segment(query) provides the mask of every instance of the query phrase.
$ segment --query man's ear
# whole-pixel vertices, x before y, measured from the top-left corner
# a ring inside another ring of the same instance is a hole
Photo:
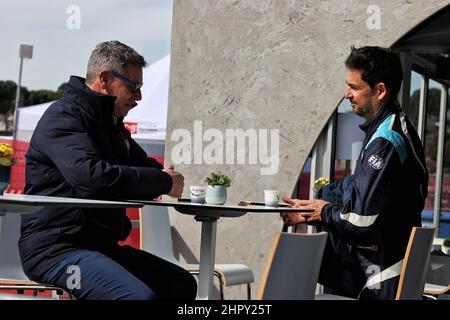
[[[99,82],[102,89],[105,90],[107,89],[107,85],[109,78],[109,74],[108,72],[104,70],[105,71],[101,71],[98,76]]]
[[[381,82],[376,85],[376,89],[378,94],[378,99],[379,101],[384,100],[388,97],[389,93],[388,89],[385,83],[383,82]]]

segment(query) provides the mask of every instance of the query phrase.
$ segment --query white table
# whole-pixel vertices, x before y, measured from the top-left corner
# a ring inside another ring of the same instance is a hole
[[[27,278],[22,269],[17,244],[17,238],[14,230],[8,230],[1,227],[3,216],[9,213],[16,214],[32,213],[44,207],[58,207],[99,208],[140,208],[144,205],[137,203],[84,199],[55,197],[26,195],[0,195],[0,232],[5,231],[2,236],[0,233],[0,251],[2,255],[2,263],[0,266],[0,277],[15,279],[26,280]],[[8,299],[13,298],[9,295],[7,296],[3,295],[0,299],[4,298]],[[17,234],[20,232],[17,229]],[[12,242],[16,245],[11,245]]]
[[[25,214],[32,213],[45,207],[57,207],[98,208],[141,208],[143,204],[136,203],[117,201],[96,200],[90,199],[68,198],[60,197],[40,196],[30,195],[0,195],[0,233],[1,231],[1,216],[10,213],[16,213]]]
[[[33,212],[44,207],[66,207],[89,208],[141,208],[143,205],[139,203],[120,201],[112,201],[88,199],[70,198],[46,196],[26,195],[0,195],[0,213],[11,212],[28,213]]]
[[[45,207],[66,207],[89,208],[142,208],[143,204],[129,202],[117,201],[96,200],[92,199],[67,198],[61,197],[41,196],[31,195],[0,195],[0,234],[1,232],[1,217],[9,213],[16,213],[25,214],[32,213]]]
[[[274,208],[275,207],[266,207],[262,205],[250,205],[246,206],[232,205],[214,205],[191,203],[190,200],[182,199],[178,201],[155,201],[129,200],[132,202],[142,203],[146,205],[167,206],[173,207],[179,212],[183,214],[193,215],[195,220],[202,223],[200,250],[200,259],[197,296],[197,300],[208,300],[212,295],[215,258],[217,221],[220,217],[236,218],[244,215],[248,212],[258,212],[262,213],[279,212],[310,212],[313,210],[304,210],[296,208],[290,208],[286,206]]]

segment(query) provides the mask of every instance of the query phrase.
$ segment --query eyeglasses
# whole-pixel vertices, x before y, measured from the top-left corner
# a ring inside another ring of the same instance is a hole
[[[128,83],[129,86],[132,93],[134,93],[136,92],[142,87],[143,83],[140,83],[133,81],[119,73],[111,70],[112,71],[109,71],[112,76],[120,79]]]

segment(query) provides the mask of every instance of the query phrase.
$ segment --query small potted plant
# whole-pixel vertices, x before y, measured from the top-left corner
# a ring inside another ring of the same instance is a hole
[[[230,186],[231,182],[230,178],[219,171],[218,173],[211,173],[211,175],[204,180],[208,185],[205,198],[206,203],[211,204],[220,205],[226,203],[227,195],[226,188]]]
[[[441,250],[448,255],[450,255],[450,237],[449,237],[445,239],[444,240],[441,246]]]
[[[316,179],[314,183],[314,187],[313,190],[315,193],[317,192],[325,186],[330,183],[330,179],[329,179],[325,177],[321,177],[317,179]]]
[[[18,161],[12,157],[14,150],[10,144],[6,143],[0,142],[0,194],[3,194],[9,185],[10,179],[11,166],[12,166]]]
[[[328,184],[330,183],[330,179],[329,179],[325,177],[320,177],[314,181],[314,185],[313,190],[314,194],[314,198],[319,198],[319,191]]]

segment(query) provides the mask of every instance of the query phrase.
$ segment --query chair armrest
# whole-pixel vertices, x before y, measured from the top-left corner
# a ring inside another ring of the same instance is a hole
[[[349,297],[348,297],[331,294],[327,293],[322,293],[324,294],[319,294],[315,295],[315,300],[357,300]]]
[[[443,294],[450,293],[450,283],[448,286],[444,286],[427,283],[426,282],[423,293],[430,295],[439,295]]]

